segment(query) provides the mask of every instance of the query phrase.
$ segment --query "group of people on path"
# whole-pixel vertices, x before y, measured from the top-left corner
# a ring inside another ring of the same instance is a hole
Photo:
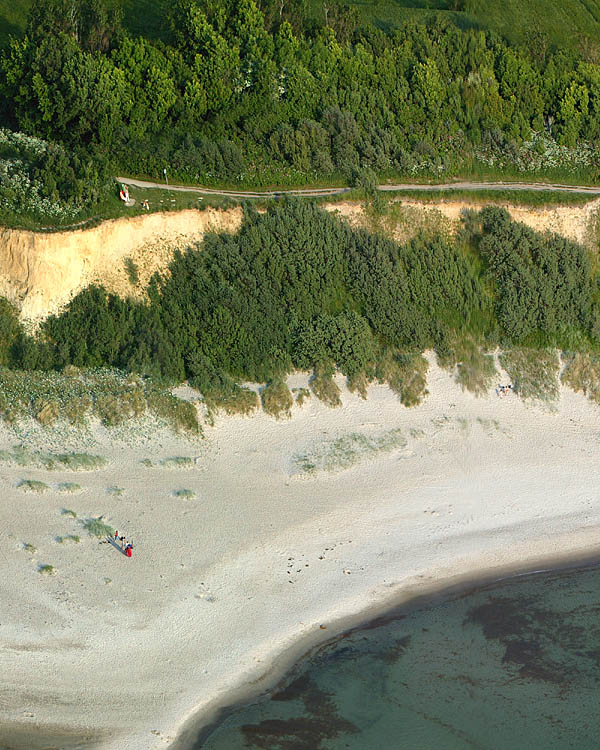
[[[133,540],[130,541],[125,539],[123,535],[120,536],[118,531],[115,531],[114,538],[114,543],[120,543],[121,549],[127,557],[132,557],[133,546]]]
[[[511,383],[507,385],[498,385],[496,389],[496,393],[498,397],[504,397],[513,391],[513,387]]]

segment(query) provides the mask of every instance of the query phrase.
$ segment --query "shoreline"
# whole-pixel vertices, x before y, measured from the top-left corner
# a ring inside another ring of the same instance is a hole
[[[482,572],[480,576],[456,576],[419,590],[395,593],[388,602],[382,602],[366,610],[346,615],[327,625],[327,635],[322,631],[309,636],[293,645],[285,652],[274,655],[272,665],[261,677],[249,684],[241,685],[225,696],[215,705],[206,707],[197,714],[186,720],[174,742],[168,747],[172,750],[193,750],[201,746],[225,720],[239,709],[278,691],[295,678],[297,671],[317,652],[358,631],[369,630],[383,626],[412,612],[469,595],[507,581],[547,574],[584,570],[600,566],[600,540],[594,553],[587,547],[560,557],[550,556],[511,564]],[[540,569],[531,566],[545,565]]]
[[[372,385],[367,402],[343,389],[343,405],[333,411],[312,397],[287,420],[278,422],[262,412],[249,417],[221,417],[195,443],[142,424],[133,432],[90,428],[84,438],[23,425],[20,441],[37,450],[89,451],[106,459],[102,467],[80,472],[0,462],[4,501],[0,506],[0,529],[6,574],[0,585],[0,601],[10,602],[0,624],[0,668],[5,676],[0,712],[0,727],[43,735],[65,727],[67,734],[95,737],[100,750],[185,750],[227,712],[272,689],[307,652],[395,611],[505,577],[594,560],[600,556],[599,437],[597,406],[564,388],[554,409],[510,398],[476,397],[459,389],[452,376],[432,363],[428,379],[430,394],[421,406],[408,410],[386,386]],[[85,520],[98,517],[136,541],[131,561],[86,533]],[[16,433],[0,424],[0,449],[14,447]],[[45,485],[42,494],[23,491],[24,481]],[[290,387],[305,387],[307,374],[291,375]],[[54,566],[55,576],[39,575],[47,564]]]

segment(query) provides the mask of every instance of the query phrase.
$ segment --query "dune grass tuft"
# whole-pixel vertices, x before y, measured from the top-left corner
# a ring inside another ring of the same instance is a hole
[[[80,544],[80,537],[77,535],[67,535],[65,536],[60,536],[56,538],[57,543],[62,544],[67,543],[71,543]]]
[[[553,349],[538,349],[517,348],[501,353],[499,359],[501,365],[510,376],[514,389],[523,399],[544,401],[548,402],[556,400],[559,395],[559,383],[558,376],[560,363],[557,351]]]
[[[256,392],[246,387],[240,386],[229,374],[217,369],[205,357],[199,360],[191,363],[195,374],[189,381],[190,386],[201,392],[208,412],[208,419],[212,423],[214,414],[222,411],[229,415],[241,414],[246,416],[259,408],[259,398]]]
[[[456,381],[462,388],[478,396],[485,395],[489,390],[497,373],[493,356],[485,352],[480,343],[470,336],[456,336],[449,341],[443,353],[439,351],[437,355],[438,364],[445,369],[452,370],[456,367]]]
[[[314,394],[326,405],[331,408],[339,407],[342,403],[340,395],[340,390],[333,378],[334,372],[334,368],[329,365],[324,364],[316,367],[313,375],[310,381],[310,386]]]
[[[240,386],[236,384],[229,393],[220,395],[213,393],[205,397],[205,401],[210,411],[218,412],[222,411],[229,415],[248,415],[257,410],[259,406],[259,398],[257,393],[249,388]]]
[[[347,382],[348,390],[353,393],[357,392],[365,401],[367,398],[367,390],[370,381],[365,372],[360,372],[348,377]]]
[[[186,469],[193,468],[194,464],[194,458],[187,456],[175,456],[171,457],[162,458],[159,463],[161,467],[165,468],[178,469]]]
[[[117,486],[109,486],[111,487],[107,487],[106,491],[108,495],[115,497],[122,497],[125,493],[125,489]]]
[[[600,359],[597,355],[580,353],[563,355],[563,359],[566,364],[561,376],[561,381],[566,385],[576,392],[581,392],[594,402],[600,405]]]
[[[24,491],[29,492],[34,492],[39,494],[44,493],[50,489],[48,485],[42,481],[29,479],[24,479],[19,482],[18,487]]]
[[[261,394],[261,398],[264,411],[271,416],[277,419],[291,417],[291,411],[294,401],[291,391],[283,379],[277,379],[269,382],[264,388]]]
[[[37,550],[37,549],[33,544],[29,543],[24,543],[23,546],[23,550],[30,554],[36,554]]]
[[[82,522],[84,528],[90,536],[98,537],[113,536],[114,534],[114,529],[109,525],[105,523],[102,516],[95,518],[89,518]]]
[[[60,408],[58,402],[54,400],[37,399],[34,405],[34,413],[37,421],[44,426],[53,424],[59,418]]]
[[[70,509],[63,508],[61,512],[61,514],[72,518],[77,518],[77,513],[74,511]]]
[[[384,453],[400,448],[406,448],[407,440],[399,429],[394,429],[377,436],[372,437],[359,433],[352,433],[344,435],[298,454],[293,457],[293,464],[299,473],[312,474],[322,471],[329,472],[344,470],[363,460],[375,457],[377,454]]]
[[[108,464],[106,457],[84,453],[57,453],[33,450],[23,445],[16,445],[12,449],[0,451],[0,462],[8,463],[23,466],[43,468],[49,470],[94,471],[104,467]]]
[[[376,366],[376,377],[381,382],[387,382],[389,386],[400,398],[401,403],[408,407],[419,405],[428,393],[426,386],[426,375],[428,368],[428,361],[419,353],[405,353],[391,350],[387,350],[379,359]]]
[[[178,498],[184,500],[191,500],[196,498],[196,493],[189,489],[178,489],[173,492],[173,495]]]
[[[74,494],[82,491],[81,485],[71,482],[64,482],[59,484],[57,488],[59,492],[69,494]]]
[[[297,405],[301,407],[305,401],[309,399],[311,395],[309,389],[305,388],[293,388],[292,391],[295,395]]]
[[[45,565],[40,565],[38,568],[38,572],[41,574],[50,576],[55,575],[55,568],[51,565],[47,564],[43,564]]]

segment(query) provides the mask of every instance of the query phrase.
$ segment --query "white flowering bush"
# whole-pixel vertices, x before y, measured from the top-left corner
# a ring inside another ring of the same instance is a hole
[[[80,203],[65,204],[44,196],[41,192],[41,185],[32,179],[29,172],[29,165],[19,159],[0,159],[0,209],[15,213],[30,213],[43,217],[62,219],[71,219],[78,215],[82,208]]]
[[[552,169],[558,169],[574,173],[582,169],[598,164],[600,152],[594,144],[587,142],[583,142],[574,147],[570,147],[558,144],[550,135],[544,132],[533,132],[531,138],[519,144],[506,138],[502,133],[487,133],[482,144],[475,149],[475,156],[481,162],[491,167],[502,169],[508,167],[513,168],[520,172],[537,172]]]
[[[39,219],[54,220],[60,222],[71,220],[96,203],[108,183],[99,173],[97,167],[68,152],[62,145],[45,141],[26,134],[0,128],[0,213],[12,215],[29,215]]]

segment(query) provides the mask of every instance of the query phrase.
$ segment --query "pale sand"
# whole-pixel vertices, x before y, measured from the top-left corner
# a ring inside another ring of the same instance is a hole
[[[600,546],[600,412],[582,396],[563,390],[557,410],[522,403],[516,396],[476,398],[458,389],[449,374],[432,367],[429,374],[430,395],[421,407],[406,410],[385,386],[371,386],[367,402],[344,391],[342,409],[329,410],[313,397],[287,421],[278,422],[261,413],[248,418],[220,418],[197,445],[157,432],[151,443],[117,438],[98,428],[85,449],[109,457],[109,468],[91,473],[52,472],[0,464],[1,502],[0,722],[24,727],[49,726],[104,737],[96,745],[112,750],[156,750],[167,746],[189,719],[195,727],[224,704],[265,688],[301,652],[368,614],[421,593],[468,578],[499,575],[511,568],[543,567],[549,559],[592,553]],[[293,475],[293,455],[351,431],[373,436],[398,428],[407,436],[407,446],[374,456],[340,472]],[[132,560],[87,536],[75,520],[60,514],[63,507],[75,510],[80,518],[103,513],[111,524],[133,538],[137,546]],[[197,459],[191,469],[145,468],[139,461],[179,455]],[[15,485],[24,477],[42,480],[52,487],[43,495],[25,493]],[[56,492],[58,482],[79,482],[85,491],[71,496]],[[178,488],[193,488],[198,498],[186,501],[171,495]],[[57,544],[55,537],[78,533],[81,544]],[[58,570],[54,578],[38,574],[38,566],[49,562]],[[2,427],[0,449],[16,443],[15,437]],[[122,498],[109,495],[105,490],[114,484],[126,490]],[[38,547],[35,556],[22,550],[25,541]],[[294,386],[306,382],[306,376],[294,376]],[[38,429],[27,438],[41,443]],[[61,449],[75,448],[60,439]]]

